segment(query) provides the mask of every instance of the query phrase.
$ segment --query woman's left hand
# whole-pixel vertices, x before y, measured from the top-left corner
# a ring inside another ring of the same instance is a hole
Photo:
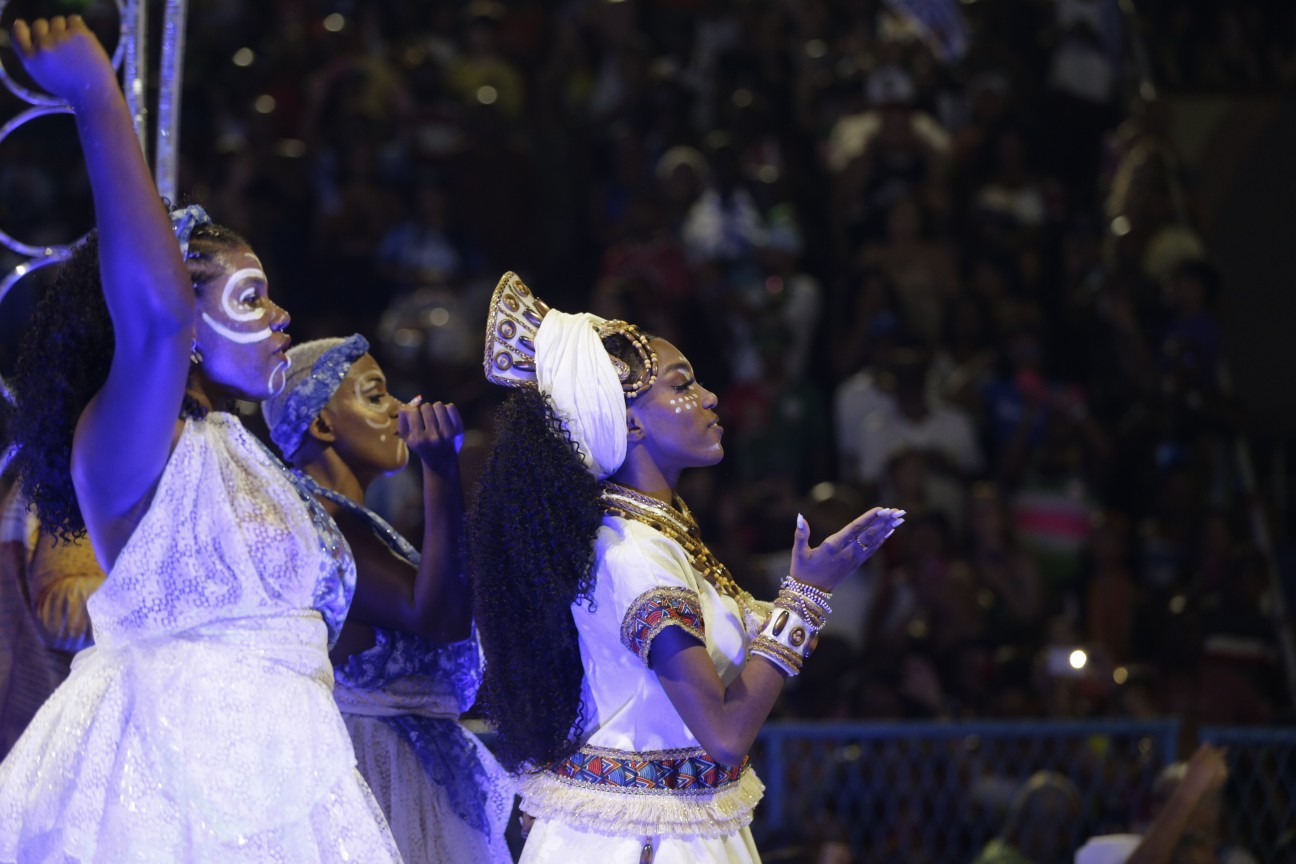
[[[892,508],[873,508],[813,548],[809,546],[810,529],[803,517],[799,516],[793,543],[791,576],[797,580],[829,592],[870,557],[904,520],[905,511]]]
[[[401,407],[398,416],[398,434],[427,467],[440,471],[456,466],[458,450],[462,443],[464,428],[458,409],[454,404],[440,402],[424,403],[418,397],[410,403]]]

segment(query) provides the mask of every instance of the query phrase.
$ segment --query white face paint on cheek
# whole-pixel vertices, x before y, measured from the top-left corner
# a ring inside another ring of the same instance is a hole
[[[694,395],[669,400],[669,404],[675,406],[675,413],[678,414],[684,411],[692,411],[699,407],[700,401],[698,397]]]
[[[266,317],[267,311],[264,307],[253,309],[240,309],[232,297],[242,281],[248,278],[259,278],[264,281],[266,276],[260,268],[243,268],[229,275],[222,290],[221,303],[221,314],[231,322],[242,323],[259,320]],[[218,335],[238,344],[248,344],[263,341],[271,336],[272,331],[269,326],[252,331],[236,330],[204,311],[201,317]]]
[[[286,383],[286,375],[291,366],[291,358],[284,356],[277,364],[268,377],[267,388],[271,395],[278,395],[282,390]]]
[[[363,416],[365,423],[372,428],[378,430],[389,430],[395,419],[388,415],[383,421],[377,421],[366,413]],[[362,386],[361,381],[355,381],[353,384],[355,399],[361,404],[367,406],[367,401],[362,391]],[[387,441],[387,434],[382,434],[379,440],[383,442]]]

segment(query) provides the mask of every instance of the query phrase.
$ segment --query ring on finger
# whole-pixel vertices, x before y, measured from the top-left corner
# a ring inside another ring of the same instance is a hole
[[[871,554],[872,548],[864,541],[863,532],[856,534],[854,538],[856,544],[865,552]]]

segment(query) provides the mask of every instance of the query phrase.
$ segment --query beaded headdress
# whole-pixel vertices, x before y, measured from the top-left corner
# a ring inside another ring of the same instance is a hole
[[[484,369],[486,377],[491,383],[509,387],[536,386],[536,336],[551,307],[535,295],[517,274],[510,271],[502,276],[490,301],[485,344]],[[652,386],[657,376],[657,357],[648,338],[636,326],[620,320],[605,320],[590,315],[600,339],[619,334],[629,342],[639,359],[641,370],[638,374],[621,359],[609,354],[608,358],[617,374],[627,402],[632,402]]]
[[[584,465],[595,476],[602,480],[616,471],[625,459],[627,445],[626,404],[646,392],[657,378],[657,358],[647,337],[627,322],[609,321],[587,313],[573,315],[554,310],[538,298],[516,274],[508,272],[499,281],[489,308],[485,345],[484,368],[488,381],[508,387],[532,386],[548,397]],[[639,371],[609,353],[602,339],[613,334],[627,338],[642,362]]]

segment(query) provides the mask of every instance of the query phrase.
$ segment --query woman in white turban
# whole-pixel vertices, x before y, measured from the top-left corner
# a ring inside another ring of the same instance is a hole
[[[698,382],[689,362],[674,345],[619,322],[550,310],[513,274],[504,275],[491,302],[485,361],[488,380],[517,388],[499,413],[498,436],[469,520],[470,573],[487,664],[481,702],[499,734],[497,752],[505,767],[521,775],[522,809],[529,831],[522,861],[585,864],[759,861],[748,825],[763,788],[746,755],[788,677],[798,673],[830,611],[830,591],[877,549],[902,520],[903,512],[875,507],[812,549],[804,519],[795,527],[792,569],[773,605],[754,600],[703,544],[688,508],[673,490],[683,469],[713,465],[724,456],[715,396]]]

